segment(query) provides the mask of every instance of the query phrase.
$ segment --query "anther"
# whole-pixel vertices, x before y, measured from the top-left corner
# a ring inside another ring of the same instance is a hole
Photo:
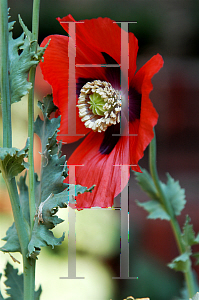
[[[98,132],[105,131],[108,127],[112,125],[120,122],[120,113],[122,104],[121,97],[119,91],[115,90],[110,83],[104,81],[96,80],[92,82],[87,82],[81,89],[78,101],[79,116],[86,127]]]

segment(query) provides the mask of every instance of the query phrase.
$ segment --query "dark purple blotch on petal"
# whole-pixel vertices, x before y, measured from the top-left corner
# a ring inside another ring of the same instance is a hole
[[[79,77],[76,84],[76,94],[78,98],[80,94],[80,92],[82,88],[87,82],[91,82],[97,79],[95,78],[96,79],[90,78],[85,78]]]
[[[104,52],[102,52],[102,54],[106,62],[106,64],[111,64],[118,65],[118,67],[105,67],[105,74],[108,81],[115,89],[120,90],[120,67],[119,65],[111,56]]]
[[[101,154],[110,154],[113,149],[116,145],[120,138],[119,133],[120,135],[120,123],[115,124],[117,125],[112,125],[108,127],[104,134],[104,138],[101,145],[100,146],[99,150]],[[115,136],[114,134],[119,134]]]
[[[131,87],[129,87],[129,121],[132,122],[136,120],[134,119],[140,119],[141,103],[141,94],[136,91],[135,88]]]

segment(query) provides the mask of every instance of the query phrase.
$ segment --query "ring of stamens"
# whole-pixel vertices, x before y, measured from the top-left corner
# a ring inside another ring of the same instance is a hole
[[[79,108],[79,116],[86,127],[98,132],[105,131],[107,127],[120,122],[120,115],[121,107],[122,103],[121,98],[119,91],[115,90],[109,82],[99,80],[95,80],[92,82],[87,82],[82,88],[80,92],[79,98],[77,107]]]

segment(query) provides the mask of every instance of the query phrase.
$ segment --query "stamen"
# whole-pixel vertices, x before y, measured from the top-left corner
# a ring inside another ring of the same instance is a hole
[[[90,128],[95,131],[101,132],[102,131],[106,131],[107,127],[120,122],[120,115],[121,107],[122,103],[121,98],[119,91],[115,90],[110,83],[105,81],[95,80],[92,82],[87,82],[81,89],[78,101],[79,115],[82,122],[85,122],[85,127]]]

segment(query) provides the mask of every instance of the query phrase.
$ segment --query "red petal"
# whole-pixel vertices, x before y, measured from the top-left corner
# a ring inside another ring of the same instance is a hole
[[[142,94],[141,107],[141,111],[140,120],[135,123],[130,124],[130,133],[135,133],[135,130],[138,134],[137,141],[136,143],[136,137],[134,141],[134,146],[131,152],[131,163],[135,162],[136,163],[143,157],[144,153],[143,153],[145,149],[151,141],[154,135],[153,128],[156,124],[158,119],[158,115],[149,97],[150,92],[152,91],[153,87],[151,80],[155,73],[157,73],[163,65],[163,58],[158,54],[152,57],[135,75],[133,79],[130,84],[135,87],[138,92]],[[136,126],[136,130],[135,129]]]
[[[87,20],[82,20],[83,23],[76,24],[76,38],[77,48],[81,49],[85,53],[87,53],[87,57],[91,58],[93,64],[102,63],[102,59],[99,53],[101,52],[105,52],[108,54],[120,64],[121,62],[121,28],[112,20],[108,18],[101,18]],[[136,70],[136,60],[138,48],[138,42],[133,33],[129,33],[129,76],[131,79]],[[63,28],[68,32],[68,24],[63,22],[75,21],[71,14],[61,19],[59,17],[58,19]]]
[[[68,50],[68,37],[56,35],[54,35],[47,38],[42,42],[41,46],[43,46],[51,39],[50,43],[45,52],[44,58],[44,62],[40,64],[42,72],[46,81],[52,86],[53,92],[53,100],[56,106],[58,106],[61,116],[61,121],[60,130],[59,134],[58,139],[68,143],[73,142],[81,138],[83,136],[65,136],[68,132],[68,123],[70,127],[74,127],[74,116],[70,112],[68,120],[68,71],[69,67]],[[79,118],[78,112],[78,108],[76,108],[76,132],[79,134],[87,134],[90,130],[86,128]],[[70,105],[74,105],[71,100],[69,103],[69,111],[75,111],[70,109]]]
[[[129,165],[130,161],[129,146],[129,137],[121,137],[117,144],[109,155],[103,155],[99,152],[99,148],[102,142],[104,135],[103,133],[97,133],[91,132],[74,152],[68,161],[68,165],[85,165],[76,167],[76,184],[80,184],[89,187],[95,184],[96,186],[92,192],[93,193],[86,193],[77,197],[77,208],[88,208],[96,206],[101,207],[111,207],[113,204],[114,198],[118,195],[128,182],[127,179],[129,176],[129,166],[128,169],[128,175],[122,172],[122,178],[123,182],[121,187],[121,168],[117,165]]]

